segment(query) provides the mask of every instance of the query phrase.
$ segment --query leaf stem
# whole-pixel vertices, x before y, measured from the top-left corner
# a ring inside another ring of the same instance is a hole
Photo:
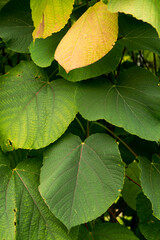
[[[141,188],[141,185],[136,182],[127,175],[125,175],[128,179],[134,183]]]
[[[126,50],[126,48],[124,48],[122,54],[122,56],[118,65],[117,70],[116,79],[118,77],[120,73],[120,69],[123,58]]]
[[[92,232],[89,232],[93,240],[94,240],[94,238]]]
[[[92,238],[94,240],[94,238],[92,232],[90,232],[88,226],[86,222],[85,225],[85,226]]]
[[[49,77],[49,80],[52,78],[57,71],[58,70],[58,66],[55,70],[55,71],[52,72]]]
[[[113,218],[115,222],[119,223],[111,208],[111,206],[108,210],[108,211]]]
[[[80,126],[83,132],[84,136],[86,136],[86,132],[82,124],[78,118],[76,116],[75,118]]]
[[[102,127],[108,131],[110,133],[124,145],[137,159],[138,156],[125,142],[112,131],[107,127],[102,124],[98,122],[93,122],[96,124]]]

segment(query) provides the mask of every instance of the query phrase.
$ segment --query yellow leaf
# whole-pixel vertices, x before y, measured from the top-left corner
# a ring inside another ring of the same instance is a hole
[[[73,8],[74,0],[31,0],[32,18],[34,23],[35,29],[33,33],[33,37],[34,39],[39,38],[46,38],[54,33],[59,31],[64,27],[67,22],[69,18]]]
[[[118,33],[118,13],[112,13],[108,11],[107,6],[102,2],[97,2],[94,6],[89,8],[77,21],[70,29],[60,42],[56,50],[55,54],[55,58],[59,63],[66,71],[67,73],[71,70],[89,65],[97,61],[107,54],[112,48],[114,44],[117,39]]]

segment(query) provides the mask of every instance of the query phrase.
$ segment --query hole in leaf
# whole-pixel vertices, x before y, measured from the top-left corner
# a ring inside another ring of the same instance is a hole
[[[12,141],[10,140],[8,140],[10,146],[12,146]]]
[[[35,79],[40,79],[41,76],[35,76]]]

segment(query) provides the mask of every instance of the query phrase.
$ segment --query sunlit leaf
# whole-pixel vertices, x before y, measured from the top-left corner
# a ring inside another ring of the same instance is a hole
[[[123,46],[121,46],[121,44],[116,43],[114,47],[113,47],[111,51],[98,61],[85,67],[74,69],[67,74],[65,70],[63,69],[61,65],[59,65],[59,75],[70,81],[75,82],[87,79],[92,78],[99,76],[103,74],[106,74],[110,72],[115,70],[119,62],[122,55],[123,50]]]
[[[60,41],[62,37],[63,37],[67,30],[67,28],[64,28],[64,29],[57,33],[52,34],[52,36],[48,37],[45,39],[36,39],[34,43],[33,41],[31,45],[30,44],[30,49],[31,57],[35,64],[41,67],[46,67],[50,66],[52,62],[54,59],[54,53],[58,44]]]
[[[32,62],[22,62],[6,74],[0,77],[0,137],[1,135],[0,143],[3,149],[9,149],[11,150],[19,148],[32,149],[36,149],[44,147],[54,141],[62,135],[76,115],[77,111],[75,101],[75,91],[76,89],[74,83],[71,83],[62,79],[56,80],[50,83],[46,73]]]
[[[106,5],[101,2],[97,2],[94,6],[89,8],[76,22],[67,33],[61,41],[58,46],[55,53],[55,58],[59,63],[66,71],[67,73],[72,70],[77,68],[84,67],[97,61],[107,54],[112,48],[114,44],[117,39],[118,31],[118,14],[109,12]]]
[[[131,14],[135,17],[149,23],[155,27],[160,35],[160,7],[159,0],[133,0],[110,0],[108,4],[108,9],[113,12],[123,12],[127,14]]]
[[[32,18],[34,23],[35,29],[33,33],[33,38],[45,38],[49,36],[53,33],[60,31],[65,25],[67,22],[72,11],[74,0],[47,0],[49,1],[43,0],[31,0]]]

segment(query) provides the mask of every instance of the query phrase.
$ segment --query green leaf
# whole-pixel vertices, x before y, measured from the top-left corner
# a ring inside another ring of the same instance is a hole
[[[72,26],[64,37],[59,44],[56,50],[55,54],[55,58],[59,63],[63,67],[67,73],[72,70],[78,68],[84,67],[97,61],[106,55],[113,47],[117,39],[118,33],[118,14],[109,12],[106,5],[101,2],[97,2],[94,6],[90,7]]]
[[[80,83],[77,93],[77,103],[79,112],[82,116],[90,121],[94,121],[100,119],[104,119],[109,122],[117,126],[122,127],[127,131],[140,137],[148,140],[155,141],[159,139],[160,125],[160,111],[159,107],[160,97],[160,90],[158,84],[158,78],[148,71],[139,67],[135,67],[127,70],[120,75],[117,80],[117,84],[112,84],[109,80],[105,79],[101,79],[89,81],[85,81]]]
[[[7,47],[13,51],[25,53],[28,52],[28,48],[32,40],[32,34],[33,28],[30,10],[29,4],[29,0],[22,0],[24,1],[18,0],[12,0],[1,10],[0,15],[0,37],[7,43]]]
[[[86,238],[84,238],[80,236],[80,239],[78,240],[93,240],[91,239],[100,240],[134,240],[138,240],[138,238],[134,235],[132,231],[129,230],[125,227],[119,224],[115,223],[106,222],[106,223],[99,224],[95,225],[95,226],[92,232],[89,232],[88,230],[88,235],[86,232]]]
[[[124,46],[126,46],[128,50],[148,50],[158,54],[160,54],[160,39],[156,31],[151,25],[144,22],[136,19],[131,16],[122,14],[119,17],[119,37],[123,39],[118,40],[118,42]]]
[[[155,154],[151,163],[147,158],[139,158],[140,160],[139,166],[141,170],[141,183],[143,190],[144,194],[148,197],[151,202],[153,210],[153,214],[160,219],[160,203],[159,205],[160,199],[159,183],[160,177],[160,158],[156,155]]]
[[[0,77],[0,128],[1,144],[2,148],[11,150],[19,148],[32,149],[36,149],[44,147],[59,138],[64,132],[77,113],[75,102],[75,85],[62,79],[56,80],[52,82],[49,82],[48,77],[43,70],[39,68],[31,62],[22,62],[8,73]]]
[[[74,0],[47,0],[49,1],[43,0],[31,0],[32,18],[34,22],[35,29],[33,33],[33,38],[45,38],[51,35],[51,34],[59,31],[64,27],[68,20],[72,11]]]
[[[33,41],[30,46],[30,51],[32,60],[36,63],[35,64],[41,67],[46,67],[50,66],[52,62],[54,59],[54,53],[56,48],[62,37],[63,37],[67,30],[67,28],[64,28],[64,29],[57,33],[56,33],[49,37],[45,39],[36,39],[34,43]]]
[[[135,210],[136,210],[136,199],[139,193],[142,191],[140,185],[140,170],[137,163],[135,162],[134,162],[130,164],[129,165],[126,169],[125,172],[126,175],[122,192],[122,196],[125,201],[129,206]]]
[[[93,236],[95,236],[95,239],[98,240],[106,240],[108,238],[110,240],[128,240],[138,240],[138,238],[129,230],[125,227],[119,224],[115,223],[111,223],[107,222],[109,223],[105,223],[97,225],[93,231]]]
[[[112,50],[101,59],[98,61],[92,64],[85,67],[80,68],[72,70],[67,74],[63,67],[59,65],[59,74],[66,79],[74,82],[83,80],[96,77],[102,75],[102,74],[106,74],[110,72],[115,70],[119,62],[122,55],[122,52],[123,48],[120,44],[116,43]]]
[[[31,239],[41,239],[50,240],[54,239],[58,240],[62,239],[67,240],[72,240],[67,233],[66,229],[52,214],[48,209],[40,195],[38,191],[39,177],[39,171],[41,166],[41,162],[37,159],[28,159],[18,164],[18,165],[12,172],[8,165],[4,165],[4,157],[7,163],[7,158],[0,151],[0,176],[1,180],[0,215],[0,233],[1,239],[9,240],[20,239],[26,240]]]
[[[0,5],[0,9],[4,7],[9,1],[10,0],[1,0]]]
[[[116,142],[109,136],[105,134],[94,134],[87,138],[85,142],[81,142],[80,138],[74,135],[68,135],[57,142],[48,149],[44,155],[44,159],[43,166],[41,170],[40,187],[39,186],[40,192],[50,209],[55,215],[59,219],[66,225],[69,230],[72,227],[91,220],[99,216],[107,210],[111,204],[115,201],[118,196],[123,184],[124,169],[121,161]]]
[[[11,183],[12,172],[9,166],[9,161],[2,152],[1,150],[0,152],[0,181],[1,185],[0,204],[0,238],[3,239],[10,240],[14,239],[15,230],[14,219],[15,221],[15,216],[14,209],[16,208],[13,194],[14,190],[14,186],[13,183]]]
[[[149,23],[154,27],[155,27],[157,31],[159,34],[160,36],[160,7],[159,0],[133,0],[110,0],[108,4],[108,10],[112,12],[123,12],[127,14],[131,14],[135,17]]]
[[[142,193],[138,195],[137,200],[137,213],[140,221],[139,226],[140,230],[147,240],[160,240],[160,221],[153,216],[152,213],[152,208],[151,203],[144,194],[143,195]]]

